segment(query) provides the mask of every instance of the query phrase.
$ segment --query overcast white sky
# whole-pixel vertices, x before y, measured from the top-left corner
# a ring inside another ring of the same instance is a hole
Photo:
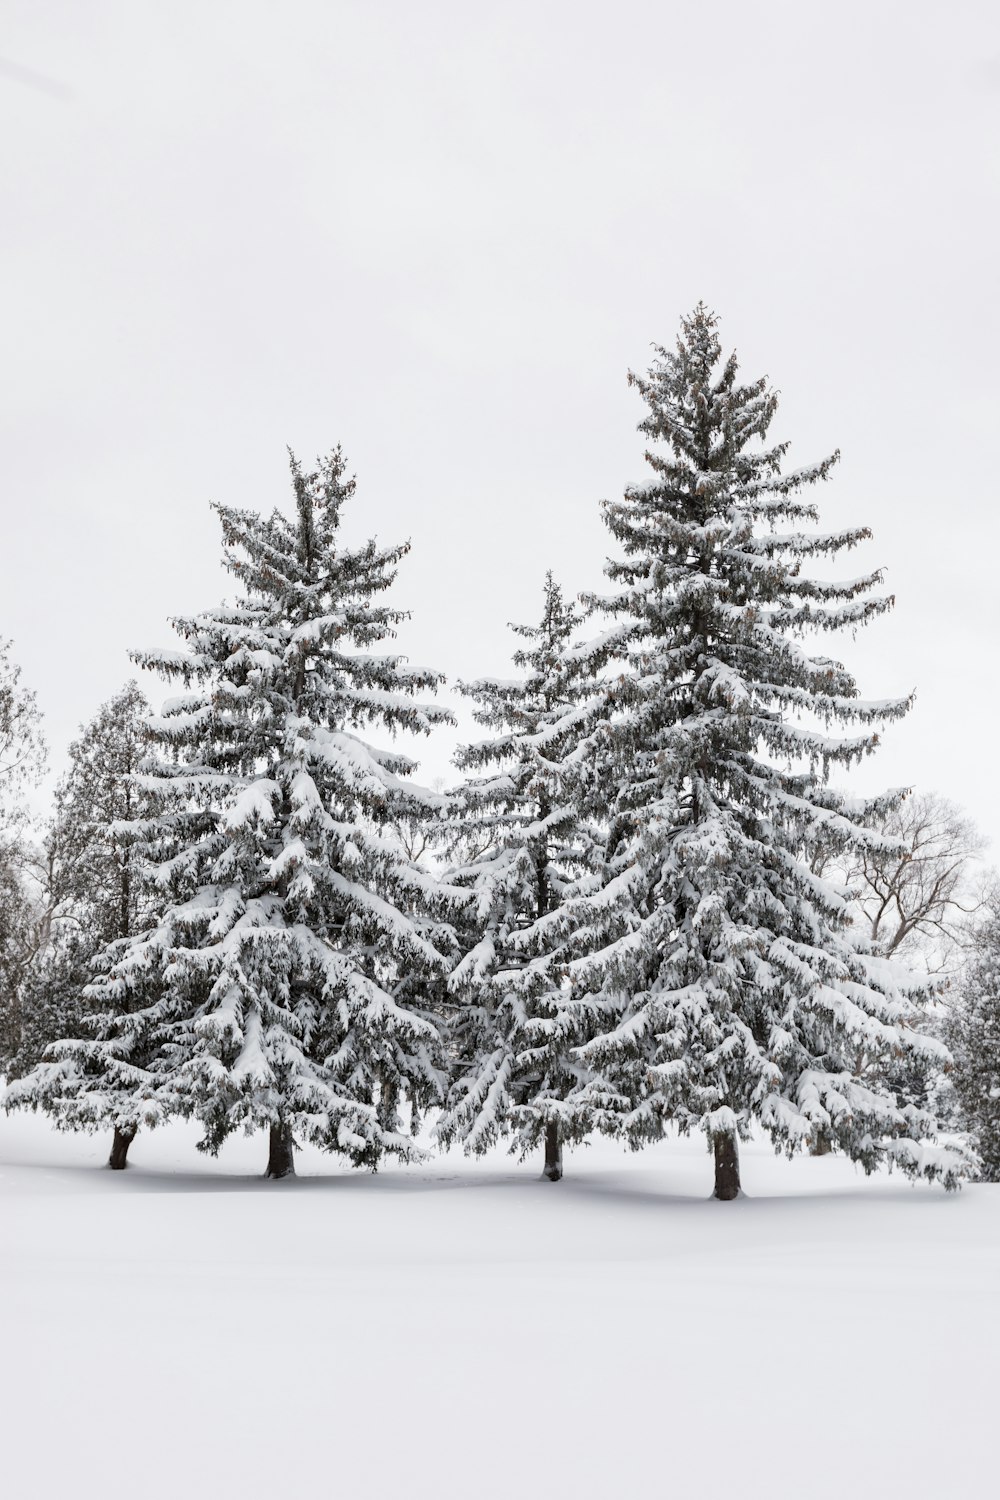
[[[507,672],[513,641],[505,622],[537,617],[546,567],[572,592],[599,584],[610,541],[597,504],[643,474],[639,403],[624,381],[700,297],[715,307],[750,379],[766,372],[783,394],[774,436],[791,438],[796,465],[842,448],[836,479],[820,493],[826,526],[865,522],[876,535],[849,570],[885,563],[897,611],[839,649],[868,697],[918,690],[917,706],[862,774],[863,788],[912,783],[959,799],[1000,845],[996,774],[998,302],[1000,11],[993,2],[655,3],[261,0],[5,0],[0,29],[0,169],[3,175],[0,629],[39,695],[57,765],[74,730],[130,675],[129,646],[172,643],[167,617],[214,604],[226,593],[211,499],[267,509],[287,501],[286,444],[307,459],[341,441],[359,481],[349,532],[414,542],[393,596],[413,613],[402,647],[453,678]],[[449,773],[454,735],[425,748],[422,778]]]

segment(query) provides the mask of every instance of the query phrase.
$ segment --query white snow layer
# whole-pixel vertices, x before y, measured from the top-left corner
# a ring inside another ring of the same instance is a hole
[[[992,1490],[996,1351],[1000,1344],[996,1247],[1000,1239],[1000,1187],[972,1185],[955,1194],[885,1175],[866,1180],[840,1157],[776,1159],[765,1144],[742,1148],[745,1198],[729,1205],[710,1200],[711,1164],[702,1140],[670,1141],[632,1156],[605,1142],[568,1152],[563,1183],[541,1182],[538,1158],[521,1164],[498,1151],[473,1164],[457,1156],[371,1175],[303,1150],[297,1180],[264,1182],[265,1139],[233,1137],[217,1162],[195,1153],[195,1127],[179,1122],[135,1140],[127,1173],[105,1171],[106,1138],[55,1134],[41,1117],[0,1117],[0,1281],[4,1289],[0,1405],[7,1435],[0,1461],[4,1494],[42,1500],[120,1500],[335,1493],[353,1500],[611,1499],[633,1495],[829,1500],[978,1495]]]

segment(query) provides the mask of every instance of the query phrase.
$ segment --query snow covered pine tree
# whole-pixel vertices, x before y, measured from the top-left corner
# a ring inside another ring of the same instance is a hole
[[[975,931],[972,950],[958,984],[958,997],[946,1029],[946,1038],[954,1053],[953,1081],[963,1127],[972,1132],[979,1157],[979,1178],[987,1182],[1000,1182],[1000,894],[994,893]]]
[[[446,1146],[459,1140],[469,1152],[480,1152],[509,1131],[525,1153],[545,1137],[545,1179],[561,1179],[563,1138],[581,1134],[581,1119],[564,1105],[586,1075],[569,1050],[575,1040],[559,1003],[559,974],[565,931],[558,908],[590,863],[593,839],[567,790],[573,756],[594,703],[589,674],[564,653],[581,619],[548,572],[540,625],[510,627],[530,644],[512,658],[527,675],[513,680],[482,679],[459,688],[479,704],[474,717],[496,737],[461,747],[456,760],[462,770],[482,773],[452,794],[455,824],[469,856],[449,879],[472,892],[465,953],[448,983],[459,1004],[452,1027],[457,1063],[448,1106],[438,1121],[437,1136]]]
[[[615,591],[587,601],[614,621],[589,651],[591,664],[614,663],[606,688],[606,734],[592,736],[591,785],[607,785],[608,859],[603,890],[576,904],[574,918],[591,932],[589,952],[571,964],[572,1006],[596,1033],[579,1055],[618,1089],[618,1129],[634,1147],[660,1136],[666,1124],[705,1130],[715,1154],[715,1196],[729,1200],[740,1192],[738,1141],[756,1122],[788,1151],[822,1133],[869,1172],[882,1162],[953,1185],[963,1166],[960,1154],[925,1144],[936,1121],[915,1107],[900,1107],[879,1080],[887,1056],[941,1054],[941,1045],[911,1029],[920,982],[851,933],[844,894],[811,874],[806,852],[820,838],[846,851],[880,838],[864,825],[889,799],[859,804],[828,787],[830,766],[849,766],[876,748],[876,725],[904,714],[909,701],[865,702],[841,663],[803,650],[803,633],[864,625],[893,602],[867,594],[879,572],[836,584],[802,577],[802,560],[848,550],[870,535],[863,527],[826,535],[799,530],[818,516],[798,492],[827,476],[838,455],[796,472],[781,474],[787,444],[765,445],[778,400],[763,380],[739,386],[735,355],[722,362],[715,317],[701,304],[683,321],[675,353],[659,347],[648,377],[629,376],[650,409],[639,430],[666,448],[646,453],[655,477],[604,508],[605,520],[626,554],[605,567]],[[834,722],[861,726],[846,739],[824,732]]]
[[[435,1103],[443,1096],[444,1064],[437,1022],[412,1001],[415,975],[447,972],[451,929],[435,915],[448,901],[439,885],[378,830],[385,821],[422,805],[422,793],[400,781],[415,763],[400,752],[372,748],[354,731],[365,723],[423,732],[452,717],[446,709],[413,702],[414,693],[436,687],[442,677],[368,648],[392,635],[403,614],[373,600],[390,585],[407,546],[347,548],[338,537],[342,506],[355,490],[339,448],[307,475],[292,457],[295,519],[219,506],[228,567],[247,591],[238,602],[173,622],[187,649],[136,652],[133,659],[195,689],[169,702],[151,728],[160,751],[146,783],[186,802],[183,807],[140,827],[162,903],[156,924],[120,949],[90,992],[101,1007],[96,1040],[59,1049],[64,1073],[57,1111],[64,1126],[86,1126],[111,1114],[123,1126],[194,1114],[204,1125],[202,1148],[214,1152],[234,1129],[270,1129],[269,1177],[292,1174],[296,1135],[373,1168],[386,1151],[407,1158],[420,1153],[398,1119],[402,1096]]]
[[[151,892],[143,877],[140,856],[124,828],[136,820],[152,817],[160,801],[136,782],[147,751],[148,704],[134,680],[108,701],[69,749],[70,766],[55,792],[55,816],[45,844],[44,892],[49,933],[47,947],[26,990],[21,1051],[15,1072],[28,1074],[6,1095],[6,1105],[46,1106],[60,1097],[63,1069],[45,1066],[32,1073],[50,1042],[87,1037],[85,992],[95,958],[109,946],[142,932],[151,918]],[[112,1119],[114,1133],[109,1165],[123,1169],[136,1126],[121,1127]]]

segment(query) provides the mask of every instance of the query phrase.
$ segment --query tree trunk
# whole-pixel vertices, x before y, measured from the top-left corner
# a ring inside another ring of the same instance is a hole
[[[816,1131],[813,1135],[810,1146],[810,1155],[817,1157],[832,1153],[832,1143],[829,1136],[823,1132]]]
[[[545,1139],[545,1162],[543,1174],[544,1179],[551,1181],[557,1181],[561,1179],[563,1174],[562,1157],[562,1144],[559,1131],[559,1125],[557,1120],[550,1120],[546,1122]]]
[[[294,1160],[294,1148],[291,1129],[285,1122],[270,1127],[269,1144],[269,1156],[265,1177],[279,1179],[295,1175]]]
[[[714,1197],[723,1201],[730,1201],[739,1196],[741,1190],[739,1168],[738,1141],[734,1132],[717,1133],[713,1138],[715,1166],[715,1178]]]
[[[108,1164],[112,1170],[122,1170],[126,1168],[128,1150],[137,1132],[137,1126],[122,1128],[115,1126],[112,1146]]]

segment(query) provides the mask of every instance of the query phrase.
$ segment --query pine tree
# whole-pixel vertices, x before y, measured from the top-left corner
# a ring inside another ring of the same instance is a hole
[[[445,972],[451,936],[443,914],[448,895],[379,831],[387,821],[422,805],[421,793],[399,779],[415,768],[406,754],[369,745],[357,731],[367,724],[423,732],[452,716],[413,697],[442,681],[435,672],[408,668],[400,656],[373,651],[406,616],[378,601],[409,546],[349,548],[340,539],[341,509],[355,490],[338,448],[308,475],[293,457],[294,519],[219,506],[227,566],[245,590],[235,603],[172,621],[185,649],[134,653],[135,660],[185,687],[150,724],[155,753],[145,783],[173,807],[130,826],[151,869],[160,909],[149,930],[109,950],[109,962],[89,992],[97,1007],[94,1039],[55,1047],[63,1071],[56,1106],[60,1124],[84,1127],[109,1118],[122,1128],[192,1113],[204,1126],[203,1148],[215,1152],[234,1129],[269,1128],[269,1177],[291,1174],[296,1136],[373,1167],[386,1154],[419,1155],[399,1116],[405,1096],[419,1105],[442,1097],[443,1065],[438,1026],[420,1005],[417,977]]]
[[[945,1036],[954,1056],[953,1081],[962,1126],[973,1134],[979,1156],[981,1181],[1000,1182],[1000,901],[994,896],[987,915],[979,924],[970,958],[958,984],[958,997]]]
[[[481,1152],[508,1132],[525,1153],[545,1137],[545,1179],[561,1179],[563,1138],[582,1134],[585,1119],[566,1105],[586,1075],[569,1050],[575,1040],[560,1004],[560,967],[566,935],[560,909],[589,867],[595,834],[578,815],[570,789],[573,763],[589,719],[594,686],[567,649],[581,619],[548,572],[540,625],[510,627],[528,643],[512,659],[524,675],[512,680],[483,679],[458,687],[479,704],[474,716],[494,737],[461,747],[456,764],[473,775],[454,795],[456,821],[470,855],[449,877],[472,893],[464,955],[448,985],[458,1004],[453,1030],[458,1062],[447,1109],[438,1122],[437,1135],[446,1144],[460,1140],[467,1151]]]
[[[69,749],[69,768],[56,789],[52,844],[59,871],[59,890],[63,901],[72,904],[78,927],[87,927],[96,948],[130,936],[143,927],[149,911],[150,893],[144,885],[137,853],[125,837],[123,825],[153,816],[159,808],[141,779],[142,766],[148,752],[150,706],[133,679],[104,704]]]
[[[617,1091],[617,1128],[634,1147],[658,1137],[667,1126],[705,1129],[716,1159],[716,1197],[739,1193],[738,1141],[757,1121],[781,1149],[824,1135],[870,1172],[881,1161],[953,1183],[958,1163],[947,1153],[921,1144],[936,1122],[917,1107],[900,1107],[880,1082],[886,1058],[940,1056],[941,1046],[911,1029],[920,982],[852,934],[844,893],[811,873],[805,854],[822,839],[840,851],[863,849],[879,837],[864,826],[892,800],[851,801],[828,786],[830,767],[849,767],[876,749],[879,724],[905,714],[910,701],[865,702],[841,662],[807,653],[801,641],[809,632],[861,627],[890,607],[892,599],[870,595],[879,572],[837,583],[816,581],[801,573],[803,563],[851,549],[870,535],[865,527],[824,534],[804,530],[818,515],[800,492],[828,476],[838,456],[783,474],[787,443],[767,444],[778,400],[763,379],[741,386],[735,355],[723,361],[714,316],[701,304],[683,323],[675,352],[659,347],[648,377],[629,376],[649,409],[639,428],[657,446],[646,453],[654,477],[603,508],[606,522],[625,554],[605,567],[614,591],[588,600],[613,620],[588,653],[593,666],[611,663],[605,690],[606,735],[591,735],[590,786],[606,786],[607,860],[602,892],[577,903],[573,920],[589,929],[588,952],[571,965],[572,1008],[595,1033],[580,1057]],[[833,726],[854,724],[854,732],[836,738]]]
[[[133,680],[109,700],[69,749],[69,768],[56,789],[54,818],[44,843],[39,885],[44,894],[45,932],[38,961],[26,986],[21,1044],[10,1075],[23,1078],[38,1065],[50,1042],[87,1037],[88,1004],[83,997],[95,959],[109,946],[143,932],[152,916],[150,887],[144,879],[139,853],[123,829],[135,820],[152,817],[157,805],[154,795],[140,785],[139,774],[147,749],[148,702]],[[48,1097],[47,1080],[60,1078],[59,1070],[42,1069],[35,1077],[10,1092],[8,1102],[45,1106]],[[115,1125],[110,1161],[112,1167],[124,1167],[135,1128]]]

